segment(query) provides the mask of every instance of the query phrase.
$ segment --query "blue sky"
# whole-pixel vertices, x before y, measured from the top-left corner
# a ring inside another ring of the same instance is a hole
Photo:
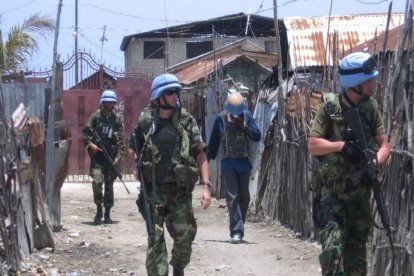
[[[124,36],[165,27],[242,12],[257,14],[263,16],[273,17],[273,0],[210,0],[206,1],[196,0],[105,0],[78,0],[78,48],[92,53],[98,61],[102,59],[106,65],[119,69],[124,68],[124,56],[119,47]],[[59,0],[3,0],[0,9],[0,26],[3,33],[3,41],[7,37],[10,27],[22,23],[24,19],[35,13],[56,19]],[[75,46],[74,28],[75,24],[75,0],[63,0],[58,43],[58,52],[63,60],[73,53]],[[278,17],[328,15],[331,1],[327,0],[278,0]],[[387,13],[390,1],[384,0],[333,0],[332,15],[371,13]],[[40,47],[38,52],[34,54],[28,65],[28,69],[38,69],[51,68],[52,60],[54,33],[45,38],[39,37]],[[393,0],[393,12],[404,12],[406,0]],[[105,40],[102,44],[104,25],[106,25]]]

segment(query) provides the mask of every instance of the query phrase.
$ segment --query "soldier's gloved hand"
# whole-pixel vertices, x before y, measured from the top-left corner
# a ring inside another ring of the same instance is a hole
[[[341,151],[343,155],[346,159],[347,160],[353,163],[358,163],[365,159],[363,152],[361,150],[354,142],[350,141],[346,141]]]

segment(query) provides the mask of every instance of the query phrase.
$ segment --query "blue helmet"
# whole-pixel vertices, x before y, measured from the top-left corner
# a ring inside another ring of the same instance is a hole
[[[100,104],[102,104],[104,102],[111,102],[116,103],[117,101],[117,97],[115,92],[111,90],[105,90],[102,94],[100,100]]]
[[[175,75],[169,74],[161,74],[154,79],[152,83],[151,90],[151,96],[150,101],[153,101],[159,98],[162,94],[165,91],[172,88],[175,88],[181,91],[182,87],[178,79]]]
[[[238,116],[238,115],[242,114],[245,109],[245,100],[243,96],[238,92],[232,92],[228,97],[225,103],[225,108],[230,114]]]
[[[367,53],[360,52],[356,52],[350,54],[343,58],[339,69],[340,79],[340,83],[343,88],[347,88],[356,86],[361,84],[377,76],[379,71],[376,68],[376,63],[374,57]]]

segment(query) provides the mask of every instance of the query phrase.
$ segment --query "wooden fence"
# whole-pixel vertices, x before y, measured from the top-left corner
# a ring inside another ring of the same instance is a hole
[[[396,250],[395,265],[391,263],[392,257],[388,239],[384,230],[373,226],[369,247],[370,251],[369,268],[369,275],[414,275],[413,249],[414,235],[413,223],[414,219],[414,173],[414,137],[413,133],[414,123],[414,45],[412,41],[412,13],[410,12],[397,48],[391,52],[377,54],[377,58],[380,62],[379,67],[380,71],[376,94],[383,115],[386,129],[392,149],[391,156],[389,160],[387,173],[382,187],[392,226],[395,230],[393,234]],[[291,227],[296,233],[300,233],[305,237],[318,236],[312,224],[311,201],[312,196],[309,187],[310,158],[306,148],[310,124],[310,90],[303,88],[304,92],[283,96],[286,102],[296,102],[296,109],[300,112],[294,116],[288,112],[273,122],[269,128],[265,151],[262,155],[256,197],[256,203],[262,215],[271,220],[278,220],[283,224]],[[381,222],[376,210],[374,200],[372,200],[374,224],[381,226]],[[309,82],[305,87],[312,87]],[[294,97],[303,97],[295,100]]]

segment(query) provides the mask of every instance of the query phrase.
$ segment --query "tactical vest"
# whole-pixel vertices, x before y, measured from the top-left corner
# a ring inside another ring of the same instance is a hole
[[[322,157],[315,157],[313,165],[313,174],[310,183],[312,191],[320,191],[321,187],[325,186],[337,193],[341,193],[345,191],[345,183],[347,179],[351,178],[353,174],[359,170],[357,164],[351,164],[344,159],[341,153],[332,153]],[[322,99],[325,105],[326,113],[330,119],[330,128],[326,139],[332,141],[340,141],[352,139],[347,132],[348,126],[345,120],[342,116],[342,109],[339,100],[339,94],[333,93],[324,93]],[[373,150],[377,150],[378,147],[374,139],[374,131],[370,126],[374,124],[372,116],[374,114],[377,107],[376,103],[371,97],[365,103],[358,105],[365,134],[369,147]]]
[[[117,124],[119,124],[119,119],[118,115],[113,113],[112,115],[108,117],[102,116],[102,111],[98,110],[94,115],[93,113],[94,119],[92,126],[108,150],[109,153],[113,159],[114,159],[118,151],[117,144],[118,137],[118,133],[116,132]],[[106,160],[102,152],[98,152],[96,155],[92,155],[91,157],[102,162]]]
[[[190,142],[188,134],[192,116],[183,109],[174,108],[172,119],[170,120],[163,119],[158,117],[158,113],[151,107],[146,107],[140,117],[139,122],[144,134],[145,140],[148,144],[143,156],[143,166],[145,180],[147,184],[152,183],[159,187],[168,183],[174,183],[174,188],[184,188],[191,192],[195,183],[198,179],[199,171],[195,161],[190,155]]]
[[[333,141],[350,140],[354,137],[349,137],[348,126],[346,122],[342,116],[342,110],[341,105],[339,101],[339,95],[335,93],[324,93],[322,99],[325,103],[326,113],[330,116],[331,128],[328,135],[329,135],[328,140]],[[377,108],[376,102],[370,97],[366,100],[367,102],[357,106],[361,116],[361,119],[365,134],[366,139],[367,138],[369,147],[375,151],[378,147],[374,139],[375,137],[374,131],[371,127],[374,123],[372,116]]]
[[[244,158],[249,156],[249,152],[250,144],[249,140],[247,136],[242,129],[234,124],[229,122],[230,115],[227,111],[223,111],[221,114],[223,122],[224,132],[221,138],[221,145],[223,145],[223,154],[224,158]],[[244,125],[246,125],[246,118],[244,118]]]

